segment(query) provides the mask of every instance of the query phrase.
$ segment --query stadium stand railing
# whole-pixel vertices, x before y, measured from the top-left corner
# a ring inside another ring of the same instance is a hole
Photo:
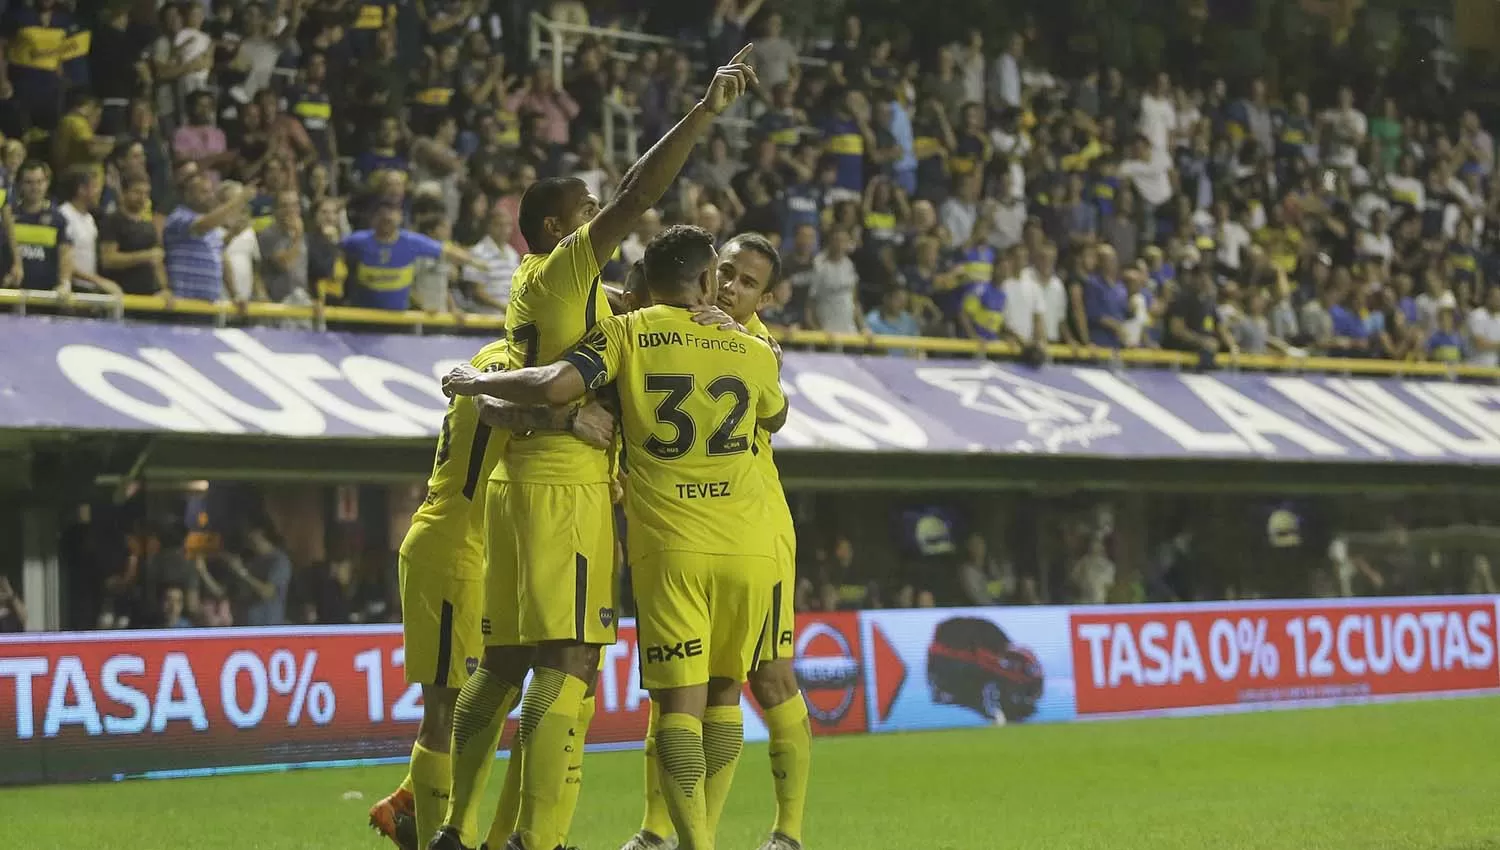
[[[530,17],[529,40],[530,59],[535,63],[550,62],[556,80],[562,81],[580,37],[591,37],[601,42],[612,58],[634,61],[643,46],[661,46],[697,50],[702,44],[626,30],[578,25],[554,20],[534,11]],[[639,159],[639,109],[608,95],[604,102],[602,134],[605,155],[613,163],[631,163]],[[747,118],[725,115],[715,120],[733,149],[738,150],[748,147],[755,122]],[[811,67],[827,64],[817,57],[799,57],[798,64]],[[803,133],[814,132],[812,127],[797,128]]]
[[[331,323],[391,330],[399,327],[420,334],[428,331],[504,333],[504,316],[491,315],[393,311],[348,307],[299,306],[254,301],[241,306],[230,301],[216,302],[134,295],[114,296],[80,292],[65,296],[55,291],[0,289],[0,309],[13,314],[78,314],[110,317],[114,320],[176,316],[228,326],[233,322],[281,323],[323,331]],[[1500,368],[1460,364],[1309,356],[1301,358],[1220,353],[1214,359],[1215,368],[1228,371],[1290,372],[1500,382]],[[930,337],[872,336],[805,330],[784,330],[777,337],[788,349],[864,353],[910,352],[921,358],[1020,360],[1024,352],[1013,343]],[[1126,368],[1197,369],[1204,365],[1199,357],[1188,353],[1154,349],[1112,349],[1094,346],[1051,345],[1044,349],[1047,361]]]

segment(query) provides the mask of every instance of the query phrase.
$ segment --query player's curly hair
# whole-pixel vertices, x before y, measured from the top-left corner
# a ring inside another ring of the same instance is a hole
[[[716,257],[715,237],[705,229],[690,225],[672,225],[659,232],[646,246],[643,260],[648,288],[654,293],[673,295],[686,284],[695,282]]]

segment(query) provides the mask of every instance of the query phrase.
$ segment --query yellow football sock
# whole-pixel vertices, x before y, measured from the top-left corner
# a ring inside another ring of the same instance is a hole
[[[658,705],[653,701],[650,706],[648,725],[644,742],[645,754],[645,785],[646,805],[641,830],[661,838],[667,838],[674,834],[671,816],[662,792],[655,736],[660,714]]]
[[[398,788],[398,790],[412,793],[414,789],[412,774],[409,766],[409,771],[405,776]]]
[[[769,734],[769,750],[777,808],[773,831],[800,843],[810,768],[811,734],[806,705],[800,692],[793,697],[764,711]]]
[[[453,735],[450,749],[452,762],[452,786],[445,824],[459,828],[462,841],[466,846],[475,846],[478,838],[478,802],[482,798],[507,715],[513,709],[520,692],[519,686],[502,681],[481,667],[463,686],[456,701],[453,723]]]
[[[656,746],[660,769],[662,791],[678,836],[680,850],[713,850],[713,837],[708,828],[705,782],[707,769],[703,737],[703,724],[698,718],[682,713],[665,713],[660,716],[656,732]]]
[[[744,734],[743,716],[739,705],[707,707],[703,719],[702,729],[706,766],[705,787],[707,822],[710,835],[716,835],[717,827],[733,781],[736,767],[742,751]]]
[[[576,735],[578,714],[587,686],[583,680],[551,668],[537,668],[523,700],[521,724],[518,736],[525,751],[521,779],[521,800],[517,831],[526,850],[552,850],[561,845],[564,838],[560,817],[569,763],[575,748],[583,747],[583,740]]]
[[[433,751],[416,742],[412,750],[409,769],[413,784],[413,796],[417,834],[423,840],[430,840],[441,826],[448,809],[452,776],[450,755],[446,752]]]
[[[523,767],[524,753],[517,741],[512,741],[503,787],[496,808],[496,813],[489,830],[485,843],[492,850],[503,850],[510,837],[516,830],[520,803],[521,772]]]
[[[581,702],[574,729],[576,736],[576,745],[570,755],[562,798],[559,804],[558,821],[564,844],[569,833],[581,792],[583,776],[582,768],[587,734],[596,710],[596,698],[587,696]]]

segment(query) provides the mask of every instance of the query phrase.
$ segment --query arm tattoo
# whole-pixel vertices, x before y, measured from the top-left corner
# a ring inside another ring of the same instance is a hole
[[[570,431],[567,407],[529,406],[491,397],[485,397],[478,401],[481,420],[490,427],[519,433],[530,431]]]

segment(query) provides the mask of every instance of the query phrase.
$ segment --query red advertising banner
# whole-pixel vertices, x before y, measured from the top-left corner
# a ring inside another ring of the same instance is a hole
[[[192,769],[400,757],[408,754],[422,708],[419,689],[404,682],[404,650],[399,626],[379,626],[114,632],[14,636],[0,639],[0,784],[86,779]],[[865,706],[857,614],[801,617],[797,639],[799,677],[807,691],[816,734],[865,730]],[[632,743],[642,741],[649,711],[648,694],[640,686],[635,624],[625,621],[616,644],[607,648],[597,687],[597,712],[589,732],[589,744]],[[749,734],[764,738],[764,729],[747,716]]]
[[[404,650],[399,626],[301,629],[239,629],[55,635],[0,641],[0,783],[89,778],[159,770],[401,756],[409,751],[421,709],[420,688],[404,683]],[[634,626],[628,622],[620,628],[620,642],[608,649],[598,688],[598,712],[590,730],[590,743],[640,741],[650,704],[639,686]]]
[[[1165,605],[1075,609],[1070,616],[1077,709],[1079,715],[1414,694],[1492,690],[1500,687],[1495,600],[1489,597],[1298,603],[1231,603],[1182,606]]]

